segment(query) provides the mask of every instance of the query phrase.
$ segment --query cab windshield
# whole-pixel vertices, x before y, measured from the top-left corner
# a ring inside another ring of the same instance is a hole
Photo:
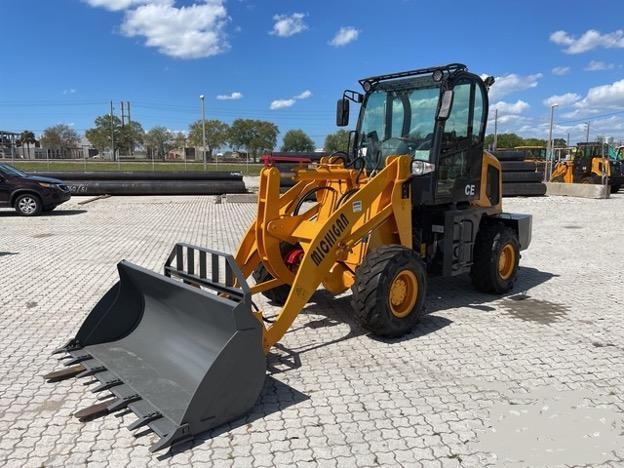
[[[413,159],[426,161],[430,160],[435,122],[435,118],[441,89],[429,79],[429,84],[419,83],[419,87],[414,87],[414,82],[411,86],[392,83],[382,84],[368,95],[360,115],[359,142],[358,147],[359,155],[365,158],[369,167],[380,167],[387,156],[394,155],[411,155]]]

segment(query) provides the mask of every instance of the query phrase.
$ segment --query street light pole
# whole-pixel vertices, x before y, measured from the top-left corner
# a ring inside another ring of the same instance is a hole
[[[205,115],[205,97],[202,93],[200,96],[201,105],[202,121],[202,146],[203,158],[203,162],[204,172],[207,168],[206,147],[206,138]]]
[[[559,105],[554,103],[551,107],[550,127],[549,129],[548,152],[547,150],[548,165],[546,173],[546,177],[548,177],[552,171],[553,153],[554,153],[553,146],[553,135],[554,113],[554,109]]]

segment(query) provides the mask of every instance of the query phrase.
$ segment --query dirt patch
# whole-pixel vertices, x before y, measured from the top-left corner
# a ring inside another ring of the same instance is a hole
[[[569,308],[565,305],[544,300],[536,299],[526,295],[521,294],[506,298],[501,303],[506,315],[510,316],[517,319],[548,325],[560,320],[567,315]]]
[[[40,234],[36,234],[31,237],[36,238],[38,239],[41,238],[45,238],[54,236],[54,234],[50,233],[42,233]]]

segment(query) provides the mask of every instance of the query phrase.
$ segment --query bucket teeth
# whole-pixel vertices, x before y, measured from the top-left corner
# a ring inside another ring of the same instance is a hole
[[[133,431],[146,425],[153,421],[162,417],[162,414],[158,412],[152,412],[137,420],[128,426],[129,430]]]
[[[107,401],[105,402],[96,404],[79,411],[73,415],[82,422],[90,421],[99,417],[107,415],[110,412],[108,408],[111,404],[111,401]]]
[[[104,382],[90,391],[94,393],[98,393],[111,388],[122,384],[123,382],[119,379],[113,379],[115,380],[111,380]]]
[[[69,341],[64,345],[52,351],[52,355],[67,353],[67,352],[81,348],[80,347],[80,346],[75,339],[73,339]]]
[[[95,374],[106,370],[107,369],[103,366],[96,366],[98,367],[93,367],[89,369],[87,369],[76,376],[77,378],[81,378],[90,376]]]
[[[123,398],[119,398],[109,403],[107,409],[109,413],[111,413],[126,408],[129,404],[139,400],[142,398],[138,394],[134,394]]]
[[[65,366],[71,366],[87,360],[91,359],[91,356],[89,354],[85,354],[76,357],[64,363]]]
[[[56,382],[64,380],[78,375],[86,369],[80,364],[60,370],[51,372],[43,376],[44,379],[49,382]]]

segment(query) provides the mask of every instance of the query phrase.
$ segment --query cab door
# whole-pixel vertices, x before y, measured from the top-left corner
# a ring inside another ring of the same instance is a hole
[[[483,85],[470,76],[458,77],[453,88],[453,101],[450,113],[443,125],[440,137],[440,150],[436,167],[437,173],[436,199],[437,203],[464,201],[472,200],[478,197],[480,192],[481,170],[483,155],[483,141],[487,114],[486,110],[487,98]]]

